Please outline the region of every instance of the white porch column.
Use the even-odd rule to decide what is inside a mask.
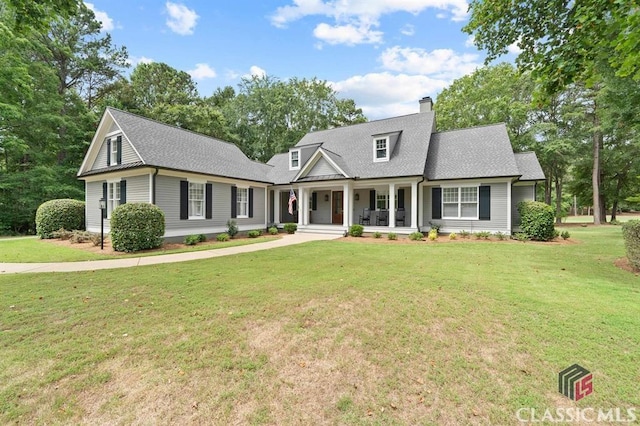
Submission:
[[[343,226],[349,227],[351,222],[351,211],[350,200],[352,196],[351,191],[350,185],[347,183],[345,183],[343,189]]]
[[[300,187],[298,190],[297,202],[298,214],[298,226],[302,226],[304,223],[304,196],[305,192],[304,188]]]
[[[389,221],[388,226],[391,228],[395,228],[396,224],[395,217],[396,210],[395,212],[395,183],[390,183],[389,186],[389,217],[388,215]]]
[[[411,228],[415,229],[418,228],[418,211],[420,210],[418,204],[418,182],[412,182],[411,189]]]
[[[281,196],[281,192],[279,189],[275,189],[277,190],[274,190],[274,223],[276,224],[280,224],[281,220],[280,213]]]
[[[309,200],[310,192],[308,189],[304,189],[303,204],[302,203],[301,207],[303,210],[303,224],[305,225],[309,225]]]

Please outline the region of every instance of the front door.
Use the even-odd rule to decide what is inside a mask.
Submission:
[[[343,224],[343,191],[336,191],[332,193],[332,224]]]

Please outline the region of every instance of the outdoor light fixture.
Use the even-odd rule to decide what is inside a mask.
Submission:
[[[104,198],[100,198],[99,202],[99,206],[101,213],[101,250],[105,249],[104,248],[104,221],[106,205],[106,201]]]
[[[355,196],[355,200],[358,201],[359,201],[359,197],[360,199],[359,194],[360,193],[356,193]]]

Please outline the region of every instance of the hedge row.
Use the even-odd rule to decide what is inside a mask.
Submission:
[[[113,249],[117,251],[131,252],[156,248],[161,246],[163,242],[163,236],[165,232],[165,219],[163,211],[158,207],[154,205],[146,203],[127,203],[119,206],[113,211],[110,221],[110,236]]]
[[[555,213],[553,208],[545,203],[533,201],[525,201],[518,203],[517,207],[521,218],[520,226],[524,234],[532,240],[543,241],[549,241],[555,239],[555,229],[554,225],[555,219]]]
[[[631,220],[622,225],[623,238],[624,238],[628,262],[635,268],[640,270],[640,220]]]
[[[40,205],[36,212],[36,232],[38,236],[43,239],[48,239],[53,238],[53,233],[62,229],[70,231],[75,230],[85,230],[85,202],[71,199],[54,199],[46,202]]]

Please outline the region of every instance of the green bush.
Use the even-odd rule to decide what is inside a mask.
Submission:
[[[70,240],[73,235],[73,231],[64,229],[65,228],[61,228],[57,231],[55,231],[51,233],[51,238],[63,240]]]
[[[474,233],[475,238],[479,240],[482,239],[487,240],[490,238],[491,234],[489,231],[479,231],[481,232]]]
[[[560,235],[561,236],[563,240],[569,239],[570,238],[570,234],[567,230],[563,231]]]
[[[229,219],[226,224],[227,228],[227,234],[228,234],[230,238],[234,238],[238,233],[238,228],[237,224],[235,220]]]
[[[198,235],[189,235],[185,237],[184,244],[187,245],[195,245],[200,242],[200,236]]]
[[[624,223],[622,226],[622,230],[628,261],[635,269],[640,269],[640,220],[632,220]]]
[[[53,238],[53,233],[61,229],[70,230],[85,230],[85,203],[81,201],[69,199],[57,199],[45,202],[38,207],[35,218],[37,235],[44,239],[48,239]]]
[[[512,238],[518,241],[523,241],[521,242],[530,241],[531,238],[525,233],[523,232],[518,232],[513,235]]]
[[[468,239],[470,237],[471,233],[469,231],[461,230],[459,233],[462,239]]]
[[[387,234],[388,241],[389,240],[397,240],[397,235],[395,233],[391,232]]]
[[[456,240],[457,236],[455,232],[454,234],[453,232],[449,234],[449,239],[452,240]]]
[[[380,232],[376,231],[372,234],[373,238],[378,239],[382,237],[382,234]]]
[[[414,232],[409,235],[409,239],[413,241],[420,241],[424,238],[424,234],[418,231],[417,231],[415,232]]]
[[[275,226],[273,226],[269,228],[268,231],[270,235],[277,235],[279,232],[278,228]]]
[[[555,236],[555,230],[554,226],[555,218],[555,213],[553,208],[545,203],[532,201],[525,201],[518,203],[517,207],[521,218],[520,225],[523,231],[530,239],[540,241],[551,241]]]
[[[249,230],[247,234],[249,238],[256,238],[260,236],[261,236],[262,232],[259,230]]]
[[[350,226],[349,231],[349,235],[353,237],[362,237],[364,231],[364,227],[363,226],[358,224],[355,224]]]
[[[128,203],[118,206],[112,213],[110,222],[111,226],[110,235],[113,249],[117,251],[131,252],[156,248],[161,246],[163,242],[163,237],[165,230],[165,217],[163,211],[158,207],[152,204],[146,203]]]
[[[207,240],[207,238],[205,234],[199,234],[198,237],[199,238],[199,242],[206,242]]]
[[[230,236],[226,233],[221,233],[216,236],[216,240],[220,242],[224,242],[229,240],[230,238]]]
[[[296,232],[297,228],[297,224],[293,223],[285,223],[283,227],[285,231],[289,234],[293,234]]]
[[[438,236],[438,230],[434,228],[433,228],[429,231],[428,235],[428,239],[431,241],[433,241],[437,240]]]
[[[437,231],[435,232],[438,233],[439,233],[441,226],[441,224],[438,224],[430,221],[429,223],[430,227],[430,231],[433,230]]]
[[[496,232],[494,235],[496,236],[498,240],[502,241],[506,239],[507,235],[507,234],[500,232]]]

